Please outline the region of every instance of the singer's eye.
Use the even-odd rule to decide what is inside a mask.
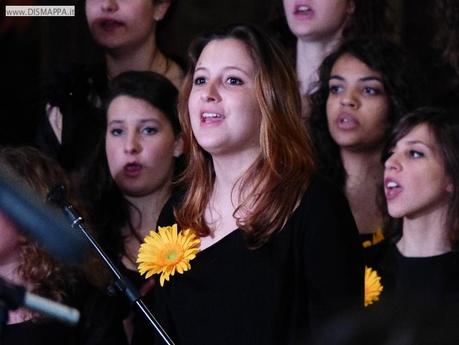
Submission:
[[[111,129],[110,132],[111,135],[114,136],[118,136],[122,135],[123,131],[122,129],[118,129],[114,128],[116,129]]]
[[[147,135],[153,135],[157,133],[158,131],[158,129],[153,127],[147,127],[143,129],[142,132],[143,133]]]

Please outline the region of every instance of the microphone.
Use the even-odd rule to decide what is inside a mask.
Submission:
[[[50,317],[71,325],[75,325],[79,321],[80,315],[78,310],[42,297],[32,293],[27,292],[23,286],[13,284],[8,282],[1,278],[0,279],[0,300],[5,302],[5,303],[9,309],[14,310],[22,306],[46,316]]]
[[[0,167],[0,210],[10,217],[24,231],[32,236],[47,250],[52,254],[69,263],[78,263],[83,259],[85,252],[85,242],[81,234],[74,231],[69,227],[64,217],[55,210],[45,204],[36,194],[14,175],[10,170],[5,167]]]

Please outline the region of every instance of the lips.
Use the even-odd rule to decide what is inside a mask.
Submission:
[[[344,130],[348,130],[356,128],[359,126],[359,121],[352,115],[348,113],[341,113],[338,117],[336,121],[337,127]]]
[[[309,17],[313,16],[314,12],[312,8],[308,5],[304,4],[296,4],[293,10],[293,13],[295,17],[301,17],[299,18]]]
[[[110,18],[103,18],[98,20],[97,19],[97,24],[103,31],[108,32],[112,32],[125,25],[124,24],[122,21],[120,21]]]
[[[225,118],[225,116],[220,113],[216,112],[210,112],[206,111],[201,113],[201,123],[208,124],[214,124],[222,122]]]
[[[142,169],[143,168],[141,164],[135,162],[133,163],[129,163],[124,166],[123,170],[125,175],[129,177],[136,177],[141,173]]]
[[[384,187],[386,199],[389,202],[393,200],[398,197],[403,190],[403,187],[394,179],[390,177],[388,177],[384,179]]]

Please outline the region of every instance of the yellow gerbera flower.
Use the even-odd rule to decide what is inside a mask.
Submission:
[[[365,265],[365,287],[364,306],[366,307],[379,300],[380,295],[383,290],[383,287],[381,283],[381,277],[377,273],[377,271]]]
[[[159,227],[158,232],[152,231],[145,238],[140,247],[137,260],[138,265],[138,269],[141,275],[146,274],[145,278],[148,278],[154,274],[161,274],[160,279],[160,285],[163,286],[165,280],[169,281],[170,276],[175,274],[175,271],[182,273],[190,269],[190,260],[194,259],[199,251],[200,244],[200,240],[189,228],[178,233],[177,228],[177,224],[165,227]]]

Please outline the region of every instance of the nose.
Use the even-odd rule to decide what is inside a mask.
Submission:
[[[349,90],[345,92],[341,95],[340,103],[342,105],[340,106],[354,108],[358,108],[359,104],[359,100],[356,94],[353,90]]]
[[[401,171],[401,166],[400,161],[396,153],[394,153],[388,157],[384,163],[385,170]]]
[[[114,12],[118,10],[118,0],[102,0],[102,4],[101,7],[103,11],[108,12]]]
[[[125,153],[132,154],[136,154],[140,152],[141,152],[142,147],[139,141],[138,137],[136,133],[129,133],[126,138],[126,139],[124,143],[124,149]]]
[[[202,101],[207,102],[219,102],[221,99],[217,86],[215,82],[208,82],[206,86],[202,91],[201,96]]]

